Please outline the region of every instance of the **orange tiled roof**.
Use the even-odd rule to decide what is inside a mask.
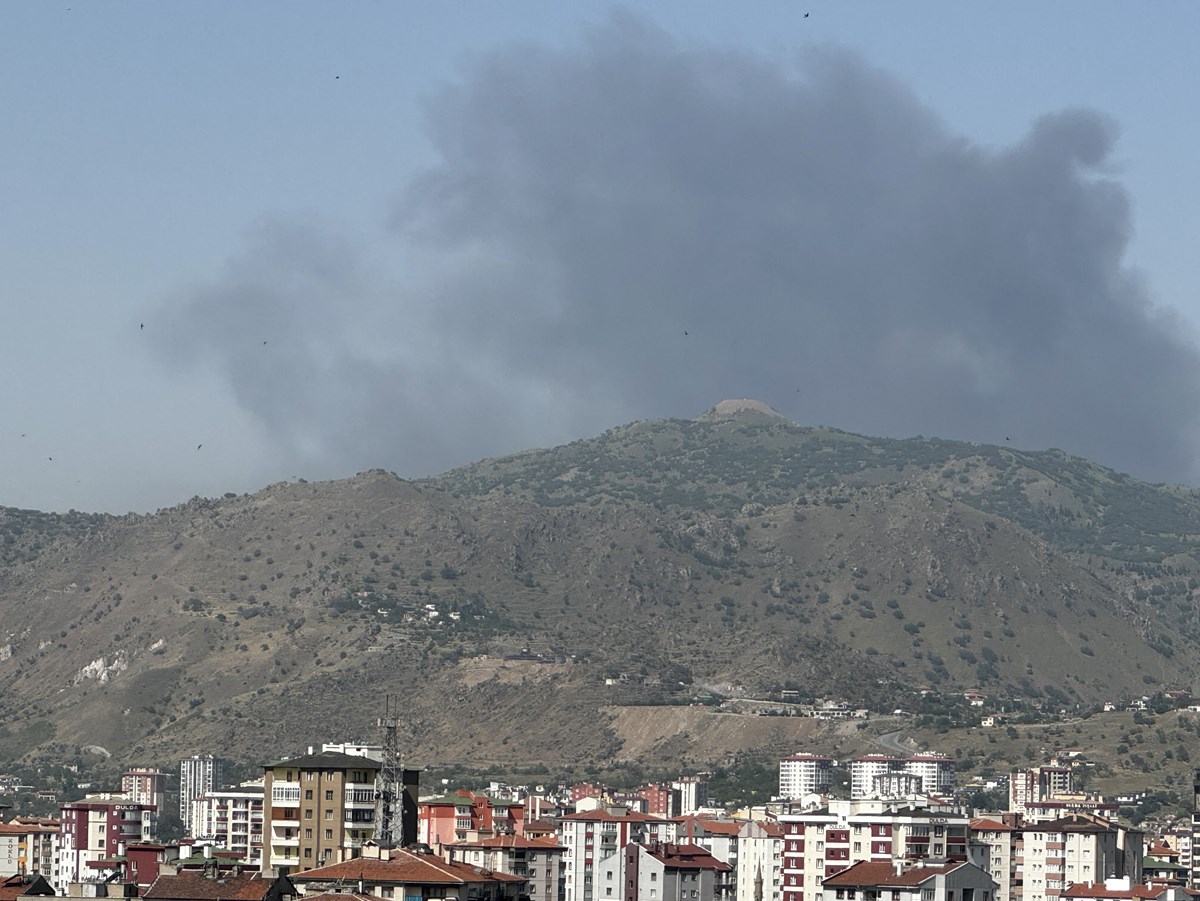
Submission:
[[[957,863],[944,867],[927,865],[910,868],[897,875],[891,861],[862,861],[824,880],[823,885],[838,887],[879,886],[916,886],[940,874],[947,874],[967,863]]]
[[[661,818],[630,810],[620,814],[615,814],[603,809],[581,812],[568,815],[562,818],[564,821],[619,822],[664,823],[669,821]]]
[[[1059,897],[1110,899],[1148,899],[1157,897],[1162,891],[1162,887],[1153,887],[1142,884],[1133,885],[1131,889],[1108,889],[1104,883],[1076,883],[1067,887]]]
[[[985,817],[973,818],[970,822],[970,827],[972,831],[1014,831],[1015,827],[1011,826],[1000,821]]]
[[[715,835],[737,836],[741,828],[745,825],[744,821],[735,822],[711,819],[696,816],[682,817],[676,821],[685,832],[689,821],[698,826],[708,833]]]
[[[142,896],[147,899],[180,899],[184,901],[263,901],[276,880],[265,879],[259,873],[231,874],[218,874],[215,878],[198,871],[185,871],[174,875],[160,875]]]
[[[431,854],[421,854],[403,850],[393,850],[389,859],[359,858],[306,871],[290,876],[296,882],[347,880],[360,880],[369,883],[460,885],[470,883],[507,882],[527,882],[525,878],[482,869],[461,863],[453,863]]]
[[[54,895],[53,888],[45,881],[44,877],[36,875],[28,875],[16,874],[0,880],[0,901],[14,901],[21,897],[30,897],[40,895]]]
[[[469,842],[455,842],[450,847],[464,848],[515,849],[542,850],[565,850],[553,837],[537,837],[514,835],[500,835]]]
[[[648,846],[642,845],[648,855],[661,863],[669,869],[684,869],[713,870],[719,872],[725,872],[731,869],[729,865],[715,858],[705,849],[696,845],[682,844],[656,844]]]

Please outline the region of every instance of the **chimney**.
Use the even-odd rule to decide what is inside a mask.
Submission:
[[[898,877],[902,875],[904,871],[904,863],[903,859],[897,857],[893,859],[893,864],[894,876]]]

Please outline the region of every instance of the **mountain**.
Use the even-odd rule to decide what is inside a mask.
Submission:
[[[793,745],[809,726],[798,720],[739,725],[736,735],[683,712],[645,720],[638,705],[679,705],[704,694],[762,696],[785,688],[883,710],[907,705],[920,687],[1074,706],[1193,685],[1200,666],[1197,545],[1200,540],[1200,495],[1190,489],[1151,485],[1056,450],[1037,452],[935,439],[882,439],[793,424],[761,402],[725,401],[696,419],[636,422],[569,445],[485,461],[414,483],[376,469],[335,483],[276,483],[252,495],[198,499],[146,516],[59,515],[0,508],[0,669],[8,689],[0,700],[0,749],[11,759],[90,752],[165,763],[187,753],[215,752],[250,761],[323,740],[368,735],[388,693],[401,698],[401,736],[411,760],[443,763],[580,765],[636,753],[718,761],[744,747]]]

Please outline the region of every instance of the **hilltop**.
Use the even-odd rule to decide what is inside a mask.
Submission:
[[[924,687],[951,694],[975,687],[991,698],[1072,707],[1195,684],[1200,658],[1196,548],[1200,538],[1200,499],[1193,490],[1145,483],[1057,450],[1036,452],[928,438],[882,439],[794,424],[757,401],[724,402],[696,419],[637,422],[565,446],[488,460],[415,483],[377,469],[335,482],[273,484],[252,495],[193,500],[151,515],[115,517],[0,509],[0,670],[9,688],[0,703],[2,749],[11,757],[77,753],[89,746],[154,762],[214,748],[244,760],[369,730],[385,692],[403,697],[402,736],[412,760],[443,763],[580,765],[626,755],[689,754],[719,762],[742,749],[794,746],[810,727],[788,719],[747,731],[743,748],[732,731],[711,727],[712,751],[691,741],[692,718],[678,716],[679,728],[650,736],[628,706],[678,704],[712,693],[763,697],[785,689],[890,711]]]

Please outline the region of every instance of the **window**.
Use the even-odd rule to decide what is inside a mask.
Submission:
[[[333,790],[325,790],[325,801],[332,801],[334,798],[334,794]]]
[[[307,828],[304,830],[305,834],[305,838],[311,840],[313,836],[313,831],[311,828]]]
[[[658,873],[656,872],[651,872],[650,877],[650,881],[652,882],[656,882],[657,880]]]
[[[307,820],[311,820],[313,817],[313,809],[306,807],[304,817]]]
[[[325,840],[333,840],[333,829],[325,829]]]
[[[307,859],[311,859],[312,855],[312,848],[304,848],[304,857]]]
[[[325,811],[325,820],[330,821],[333,819],[333,812],[331,809]]]
[[[611,881],[613,877],[613,872],[611,871],[606,871],[605,876],[605,877],[607,881]]]
[[[310,789],[306,789],[304,794],[305,800],[313,800],[313,791]]]

